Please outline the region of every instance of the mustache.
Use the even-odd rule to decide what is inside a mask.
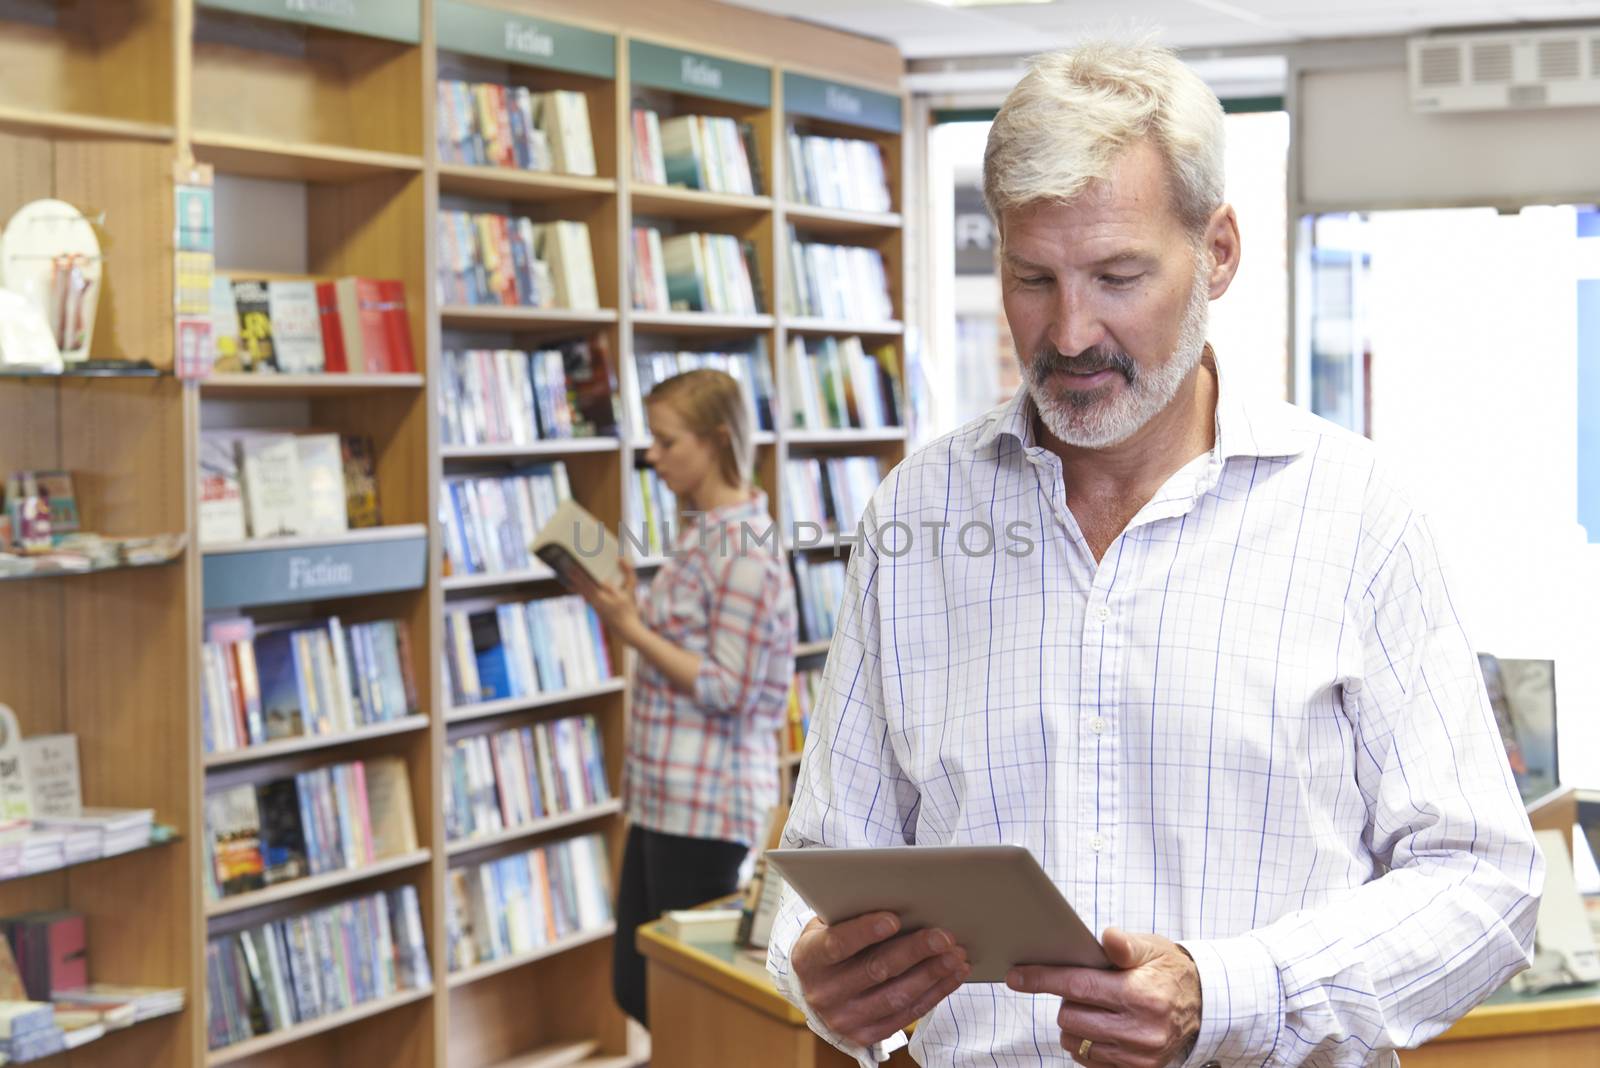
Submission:
[[[1038,380],[1055,373],[1091,374],[1106,370],[1116,370],[1132,385],[1137,376],[1137,366],[1127,354],[1119,349],[1097,344],[1073,356],[1066,356],[1052,346],[1043,347],[1034,353],[1030,369]]]

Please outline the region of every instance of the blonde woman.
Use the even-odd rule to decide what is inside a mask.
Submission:
[[[630,823],[618,893],[613,986],[618,1003],[629,1015],[648,1025],[644,962],[635,949],[633,930],[667,910],[692,906],[734,891],[745,854],[760,835],[768,811],[778,800],[778,732],[792,675],[796,631],[793,593],[772,527],[766,496],[751,486],[753,455],[751,414],[736,380],[721,371],[695,370],[658,384],[646,400],[652,441],[646,457],[683,507],[685,517],[672,552],[642,596],[631,568],[625,566],[623,582],[586,593],[610,632],[638,652],[624,789]]]

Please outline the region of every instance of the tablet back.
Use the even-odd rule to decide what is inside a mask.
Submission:
[[[1109,968],[1101,946],[1029,852],[1019,845],[896,847],[875,849],[773,849],[764,855],[811,908],[827,923],[838,923],[868,912],[888,911],[900,916],[903,931],[935,926],[950,932],[967,951],[973,983],[1003,982],[1009,967],[1020,964],[1049,964]]]

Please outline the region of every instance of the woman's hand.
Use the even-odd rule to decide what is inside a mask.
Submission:
[[[577,584],[577,591],[597,612],[608,631],[630,645],[635,645],[643,626],[637,603],[637,576],[631,564],[625,559],[619,561],[622,577],[620,583],[604,584],[596,582],[585,573]]]

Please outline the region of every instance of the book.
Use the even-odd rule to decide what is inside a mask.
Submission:
[[[260,280],[234,280],[231,285],[239,323],[241,370],[278,370],[274,346],[268,283]]]
[[[334,283],[335,297],[342,334],[342,346],[348,371],[352,373],[376,372],[383,369],[379,362],[388,344],[381,289],[376,280],[344,276]]]
[[[221,372],[239,372],[251,369],[245,362],[248,355],[241,342],[241,322],[231,279],[221,274],[213,275],[210,303],[211,338],[215,355],[214,370]]]
[[[323,535],[343,533],[347,530],[347,497],[341,439],[338,434],[297,434],[294,439],[298,454],[297,461],[302,483],[300,496],[303,504],[302,520],[298,525],[298,533],[306,535]]]
[[[268,301],[274,352],[278,369],[285,373],[321,373],[325,367],[324,349],[316,283],[308,280],[283,281],[275,280],[267,283]]]
[[[199,446],[199,467],[198,504],[199,538],[202,545],[221,544],[245,540],[247,536],[245,509],[235,439],[231,436],[208,432],[201,435]]]
[[[329,373],[344,373],[350,371],[344,341],[344,329],[339,312],[338,293],[335,283],[328,281],[320,281],[314,284],[323,348],[323,370]]]
[[[302,493],[303,484],[299,464],[299,450],[293,434],[254,434],[240,437],[238,443],[243,488],[250,533],[253,538],[291,536],[301,533],[304,523],[305,505]]]
[[[382,525],[376,470],[376,458],[371,437],[364,435],[343,435],[340,440],[342,451],[346,517],[349,529],[363,529]]]
[[[261,823],[255,787],[241,784],[208,796],[205,803],[206,823],[218,883],[224,894],[236,894],[258,889],[265,885],[265,864],[261,844]]]
[[[620,547],[614,535],[595,517],[574,500],[563,500],[533,542],[532,551],[555,571],[564,584],[573,589],[580,589],[584,579],[605,585],[617,583],[621,581]]]
[[[21,758],[29,789],[31,812],[34,817],[77,817],[81,812],[82,806],[77,736],[69,733],[23,737],[20,742]]]
[[[365,762],[366,790],[371,819],[375,855],[381,857],[398,856],[418,849],[408,771],[404,761],[397,757],[382,757]]]

